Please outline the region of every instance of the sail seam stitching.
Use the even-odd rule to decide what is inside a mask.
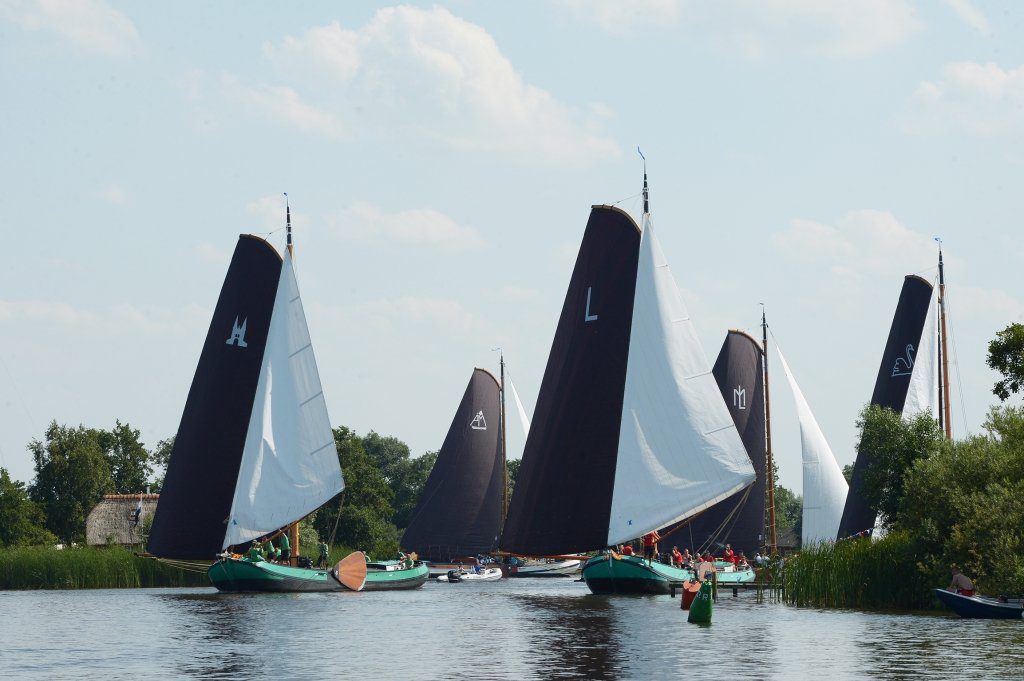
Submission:
[[[315,399],[321,396],[324,392],[320,391],[306,400],[300,403],[299,408],[300,406],[300,408],[304,406]]]

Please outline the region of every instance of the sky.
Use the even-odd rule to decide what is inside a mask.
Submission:
[[[499,346],[528,411],[532,410],[590,205],[616,203],[639,218],[642,169],[636,146],[647,156],[653,221],[711,362],[730,327],[759,333],[761,307],[840,464],[854,460],[857,413],[869,399],[904,274],[936,275],[936,235],[943,239],[954,347],[954,436],[980,431],[997,377],[985,364],[988,341],[1009,323],[1024,321],[1024,191],[1024,5],[1011,1],[811,0],[633,0],[412,3],[133,3],[98,0],[0,0],[0,234],[8,257],[0,271],[0,464],[22,481],[34,476],[27,444],[53,422],[109,429],[118,419],[140,429],[149,447],[175,432],[237,234],[256,233],[283,244],[283,192],[289,193],[295,224],[296,266],[332,423],[399,437],[417,454],[439,448],[475,365],[497,371]],[[773,374],[773,443],[783,485],[801,490],[800,440],[793,403],[780,371]],[[521,452],[524,437],[511,418],[510,452]]]

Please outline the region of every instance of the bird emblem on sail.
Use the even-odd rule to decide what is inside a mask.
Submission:
[[[244,318],[240,326],[239,324],[237,315],[233,324],[231,333],[225,344],[234,345],[244,348],[247,347],[247,343],[244,338],[247,325],[247,318]]]
[[[485,418],[481,409],[475,416],[472,420],[470,424],[471,429],[476,430],[487,430],[487,426]]]
[[[913,354],[915,350],[912,344],[907,344],[905,350],[905,357],[899,357],[896,359],[892,370],[891,377],[911,375],[914,365],[914,361]]]

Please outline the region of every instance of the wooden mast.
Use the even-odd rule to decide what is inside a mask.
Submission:
[[[766,440],[767,507],[768,519],[769,548],[771,554],[777,553],[777,543],[774,490],[775,486],[770,417],[770,398],[768,368],[767,333],[766,315],[762,303],[762,362],[765,416]]]
[[[286,530],[290,545],[290,551],[289,564],[292,566],[297,566],[297,560],[299,553],[299,521],[294,521]],[[290,207],[287,193],[283,193],[286,200],[286,246],[289,258],[293,256],[293,249],[292,230],[290,216]]]
[[[941,247],[941,240],[939,240],[939,295],[940,317],[940,333],[941,373],[940,379],[942,408],[940,416],[947,440],[952,441],[948,354],[944,269],[943,259]]]
[[[505,376],[505,365],[503,357],[503,351],[500,354],[500,388],[499,392],[500,400],[500,428],[503,475],[502,500],[502,511],[499,536],[503,533],[504,525],[508,510],[508,470],[506,432]]]

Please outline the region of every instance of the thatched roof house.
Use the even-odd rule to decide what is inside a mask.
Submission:
[[[105,496],[90,512],[86,520],[86,540],[88,545],[104,545],[112,543],[127,545],[143,543],[142,533],[144,522],[154,515],[160,494],[114,494]],[[140,498],[142,506],[141,513],[136,521],[135,514]]]

